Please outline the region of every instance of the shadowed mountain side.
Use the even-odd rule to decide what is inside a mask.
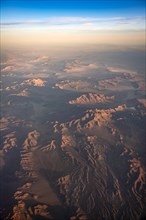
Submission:
[[[101,110],[98,109],[86,111],[81,118],[60,124],[58,122],[54,128],[53,140],[50,140],[50,144],[53,141],[53,147],[40,146],[39,141],[39,135],[37,131],[30,132],[27,139],[24,142],[24,150],[21,155],[22,159],[21,163],[25,174],[25,179],[33,183],[27,190],[22,187],[19,190],[26,196],[20,197],[16,197],[18,201],[22,200],[26,205],[30,197],[33,203],[45,204],[47,209],[51,215],[55,218],[58,208],[55,209],[56,206],[60,207],[61,213],[66,213],[64,219],[78,219],[78,215],[82,219],[98,219],[113,219],[140,219],[141,214],[144,213],[144,207],[145,194],[144,190],[145,186],[146,170],[143,158],[144,148],[139,151],[137,146],[129,147],[130,143],[126,141],[124,130],[115,121],[121,120],[122,113],[129,120],[144,120],[142,112],[137,113],[142,119],[137,119],[137,115],[132,113],[135,111],[130,109],[123,105],[113,109]],[[143,137],[142,132],[137,131],[139,139]],[[44,210],[39,212],[43,216]],[[133,135],[128,138],[132,141]]]

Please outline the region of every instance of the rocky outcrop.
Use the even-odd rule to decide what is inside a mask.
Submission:
[[[90,94],[86,94],[81,96],[74,100],[70,101],[69,100],[69,104],[75,104],[79,105],[86,104],[90,104],[103,103],[108,102],[114,100],[114,96],[107,96],[103,94],[98,94],[88,93]]]
[[[85,81],[79,80],[66,80],[64,81],[59,82],[61,83],[56,83],[55,86],[59,88],[64,90],[79,91],[85,91],[83,92],[90,91],[95,91],[97,89],[97,85],[96,84]]]
[[[29,79],[22,82],[21,85],[28,85],[32,86],[41,87],[45,86],[46,83],[47,82],[39,78],[37,79]]]
[[[139,197],[142,191],[146,181],[146,171],[143,165],[140,160],[139,160],[136,158],[131,158],[133,159],[129,160],[130,164],[130,170],[128,175],[129,179],[130,182],[130,177],[135,176],[135,174],[137,174],[136,176],[138,177],[136,178],[132,188],[132,190],[135,195],[135,196]]]
[[[23,145],[24,147],[24,149],[28,149],[34,147],[36,147],[38,143],[38,139],[40,135],[38,131],[34,130],[34,131],[28,133],[28,136]]]
[[[4,67],[1,71],[1,72],[14,71],[16,68],[13,66],[8,66]]]
[[[22,126],[27,125],[25,121],[24,123],[24,120],[21,120],[13,116],[8,116],[10,117],[2,117],[0,120],[0,130],[2,131],[3,130],[7,130],[11,127],[17,127],[21,125]]]
[[[93,63],[89,64],[85,65],[87,64],[83,64],[75,62],[76,63],[71,64],[67,64],[65,67],[64,72],[69,73],[74,73],[72,74],[80,73],[84,73],[93,69],[97,69],[98,67],[97,65]]]
[[[5,91],[17,90],[22,88],[27,85],[37,87],[44,87],[46,85],[46,81],[39,78],[37,79],[29,79],[25,80],[19,84],[15,83],[14,85],[7,86],[7,87],[2,89],[3,91],[7,90]],[[23,91],[16,94],[11,94],[13,97],[13,95],[18,96],[28,96],[28,93],[26,88],[22,90]]]
[[[132,76],[136,74],[136,72],[131,70],[124,69],[113,67],[109,67],[107,68],[110,72],[119,73],[123,73],[130,74]]]
[[[17,147],[17,140],[15,134],[17,132],[12,132],[10,133],[5,136],[4,137],[3,147],[3,151],[5,151],[6,152],[12,148]]]
[[[88,110],[86,111],[84,116],[80,119],[74,120],[64,124],[61,124],[61,125],[63,132],[67,128],[69,128],[73,126],[78,131],[80,131],[82,129],[88,128],[90,129],[94,127],[111,126],[112,118],[112,114],[116,113],[117,112],[125,110],[127,108],[126,105],[122,105],[115,108],[107,109],[102,109]],[[68,132],[65,133],[68,134]]]
[[[77,91],[94,93],[98,91],[105,90],[117,91],[128,90],[132,90],[137,89],[144,90],[146,89],[146,85],[144,81],[143,77],[137,75],[137,74],[127,70],[126,72],[126,70],[123,72],[119,72],[119,75],[108,79],[102,79],[97,81],[99,82],[92,82],[80,80],[68,80],[62,81],[56,84],[55,86],[61,89],[66,90]]]
[[[116,90],[114,89],[122,90],[124,87],[125,89],[128,88],[123,85],[120,85],[121,81],[122,83],[122,78],[118,76],[116,77],[111,79],[107,79],[98,81],[98,89],[101,90],[106,90],[104,89],[109,90]]]
[[[19,201],[18,205],[14,206],[13,210],[13,214],[12,219],[15,220],[33,220],[35,217],[40,219],[42,218],[53,219],[48,210],[48,206],[44,204],[45,205],[40,204],[32,206],[27,206],[24,201]]]
[[[71,147],[69,146],[73,147],[77,144],[76,143],[73,136],[70,134],[69,130],[65,127],[63,128],[62,129],[62,139],[61,146],[62,148],[67,147]]]
[[[42,147],[41,150],[44,152],[46,152],[50,150],[55,150],[56,148],[56,140],[52,140],[51,143],[50,143],[47,145]]]
[[[27,89],[22,90],[21,92],[14,94],[9,95],[11,96],[17,96],[28,97],[28,93]]]

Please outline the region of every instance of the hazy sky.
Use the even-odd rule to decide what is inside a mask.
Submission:
[[[93,44],[97,43],[104,44],[144,44],[145,36],[145,0],[106,0],[76,0],[72,1],[68,0],[64,1],[48,0],[7,0],[1,0],[1,26],[2,46],[27,46],[34,45],[43,46],[53,44],[71,44],[71,45],[84,43],[89,44]]]

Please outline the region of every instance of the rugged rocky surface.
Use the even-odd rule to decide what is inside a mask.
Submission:
[[[25,80],[24,83],[23,81],[21,85],[25,85],[26,84],[27,85],[36,86],[40,87],[45,86],[45,81],[41,79],[28,79],[30,80]]]
[[[96,94],[90,93],[88,94],[82,95],[76,99],[68,102],[70,103],[68,104],[77,104],[79,105],[82,104],[80,105],[85,104],[90,104],[103,103],[108,102],[114,100],[114,96],[107,96],[103,94]]]
[[[56,83],[55,86],[61,89],[65,90],[69,90],[84,91],[93,91],[91,90],[95,91],[96,88],[97,90],[97,86],[96,84],[85,81],[77,80],[67,80],[63,81],[59,82],[61,83]]]
[[[121,112],[130,111],[124,106],[118,106],[117,108],[105,110],[93,110],[87,111],[85,115],[79,120],[72,121],[61,125],[61,131],[62,135],[61,146],[62,150],[68,155],[74,164],[78,164],[76,170],[68,176],[65,177],[60,184],[63,195],[64,194],[67,203],[73,203],[75,206],[80,208],[88,213],[88,219],[97,219],[97,216],[101,216],[98,218],[113,219],[117,219],[122,213],[121,219],[127,219],[130,212],[131,214],[131,219],[140,219],[140,214],[144,208],[145,192],[144,192],[146,176],[145,166],[142,159],[139,160],[136,148],[130,150],[129,143],[127,143],[122,131],[117,127],[113,121],[113,117]],[[123,163],[122,173],[120,174],[121,165],[117,166],[113,161],[118,159],[122,165]],[[129,195],[123,193],[126,187]],[[73,183],[74,181],[74,190],[72,191]],[[109,145],[108,140],[112,140]],[[117,120],[123,120],[118,117]],[[91,188],[94,184],[95,188]]]
[[[94,60],[90,62],[85,59],[83,62],[76,58],[71,59],[50,61],[50,56],[42,55],[34,55],[22,62],[24,58],[9,57],[2,63],[2,114],[0,126],[1,137],[0,152],[0,219],[5,220],[35,220],[39,219],[70,220],[142,220],[145,216],[146,189],[145,130],[146,113],[145,108],[145,84],[141,75],[128,69],[110,67],[99,64]],[[42,74],[51,74],[43,80]],[[61,82],[57,74],[59,71],[62,76]],[[17,67],[17,71],[9,66]]]
[[[139,144],[138,140],[135,140],[135,144],[131,147],[133,136],[127,138],[125,131],[120,125],[124,123],[129,124],[129,120],[133,125],[133,132],[137,129],[133,122],[137,116],[132,109],[124,105],[113,108],[107,109],[100,109],[88,110],[79,118],[64,123],[52,122],[52,134],[49,138],[48,145],[42,145],[41,140],[41,134],[36,130],[29,131],[25,138],[20,153],[21,161],[20,159],[21,169],[16,173],[18,179],[25,180],[24,184],[18,188],[14,194],[14,198],[17,202],[13,209],[12,219],[34,219],[34,217],[52,219],[59,219],[55,212],[51,208],[52,204],[58,206],[63,216],[64,209],[63,206],[73,208],[66,217],[62,216],[60,219],[98,219],[114,219],[129,219],[140,219],[141,215],[144,211],[146,171],[144,160],[140,152],[144,147],[139,151],[137,144]],[[17,147],[15,136],[14,132],[5,136],[4,147],[3,149],[5,152],[12,147]],[[139,121],[143,120],[143,114],[139,112]],[[43,195],[43,188],[48,191],[47,196]],[[54,177],[51,175],[58,170]]]
[[[78,80],[66,80],[56,84],[55,86],[61,89],[66,90],[76,91],[89,92],[105,91],[105,90],[112,91],[134,90],[137,89],[144,90],[146,89],[146,85],[143,77],[139,76],[131,71],[127,70],[119,72],[121,71],[119,69],[114,71],[112,70],[114,72],[119,73],[119,75],[116,74],[114,77],[110,78],[103,79],[93,82]]]
[[[23,88],[27,85],[29,86],[40,87],[44,87],[46,85],[46,81],[39,78],[37,79],[28,79],[23,81],[19,84],[18,85],[15,81],[14,84],[15,85],[8,86],[4,88],[1,89],[5,91],[16,90]],[[27,96],[27,93],[25,88],[23,91],[15,95],[20,96]]]

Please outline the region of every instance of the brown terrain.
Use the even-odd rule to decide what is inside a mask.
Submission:
[[[82,104],[80,105],[85,104],[90,104],[103,103],[114,100],[114,96],[112,96],[110,97],[103,94],[96,94],[90,93],[88,94],[82,95],[76,99],[68,102],[70,103],[68,104],[77,104],[79,105]]]
[[[83,91],[87,92],[85,91],[93,91],[91,90],[96,91],[93,89],[95,89],[98,87],[92,83],[86,81],[76,80],[66,80],[64,81],[59,82],[61,83],[56,83],[55,86],[61,89],[66,90],[70,90]]]
[[[105,219],[118,219],[121,215],[120,219],[126,219],[130,212],[130,219],[139,219],[141,213],[144,208],[144,190],[146,178],[146,171],[144,166],[143,159],[138,156],[138,143],[137,139],[131,149],[130,146],[133,141],[133,137],[126,138],[124,130],[118,127],[118,123],[125,123],[125,113],[128,112],[132,116],[133,112],[125,104],[112,109],[101,110],[103,109],[87,110],[81,118],[63,123],[59,124],[58,122],[52,123],[52,135],[50,135],[49,142],[46,146],[41,145],[41,134],[36,130],[30,131],[25,139],[20,152],[20,169],[16,174],[18,179],[25,180],[24,184],[14,193],[14,197],[16,204],[13,208],[13,220],[21,219],[34,219],[34,216],[38,216],[43,219],[43,217],[49,219],[58,219],[60,218],[52,211],[51,206],[60,207],[62,214],[64,209],[63,206],[68,207],[72,207],[74,211],[69,214],[71,220],[84,219],[97,219],[97,217]],[[18,147],[15,131],[4,136],[3,151],[4,155],[13,148]],[[143,117],[140,112],[138,117]],[[128,195],[124,192],[128,189]],[[56,175],[52,177],[54,171]],[[61,219],[65,219],[62,215]]]
[[[85,73],[87,71],[89,71],[93,69],[97,69],[99,67],[95,64],[92,64],[84,65],[79,62],[80,61],[76,61],[72,64],[67,64],[64,69],[64,72],[71,74],[72,72],[72,74]]]
[[[45,86],[46,81],[43,80],[38,78],[39,79],[29,79],[24,81],[18,85],[19,84],[13,85],[2,89],[5,90],[13,90],[21,88],[23,86],[27,85],[32,86],[41,87]]]
[[[94,82],[90,82],[78,80],[71,80],[61,81],[61,82],[56,84],[55,86],[61,89],[68,90],[73,90],[85,92],[91,91],[89,92],[95,92],[103,90],[119,91],[128,90],[134,90],[137,88],[145,91],[146,87],[144,79],[136,74],[132,73],[129,71],[126,72],[123,72],[122,75],[118,76],[117,75],[114,77],[109,79],[99,80]]]
[[[41,56],[33,56],[30,60],[25,62],[31,66],[31,70],[19,77],[9,75],[10,73],[17,74],[11,66],[15,66],[15,57],[8,58],[7,62],[3,62],[2,75],[2,114],[0,126],[1,135],[0,156],[0,219],[5,220],[46,220],[44,219],[64,220],[141,220],[145,218],[146,214],[146,193],[145,128],[146,113],[145,92],[145,84],[142,76],[133,71],[122,68],[107,67],[99,70],[97,64],[93,62],[89,63],[76,60],[59,60],[57,64],[54,68],[56,68],[52,77],[48,76],[45,80],[40,77],[28,77],[29,74],[35,75],[37,67],[43,72],[45,64],[51,57],[43,55]],[[63,73],[70,74],[73,78],[64,77],[62,81],[54,74],[62,70]],[[89,72],[90,77],[83,74],[82,78],[76,78],[77,74]],[[18,66],[22,68],[22,61],[18,59]],[[95,75],[97,70],[100,71]]]

